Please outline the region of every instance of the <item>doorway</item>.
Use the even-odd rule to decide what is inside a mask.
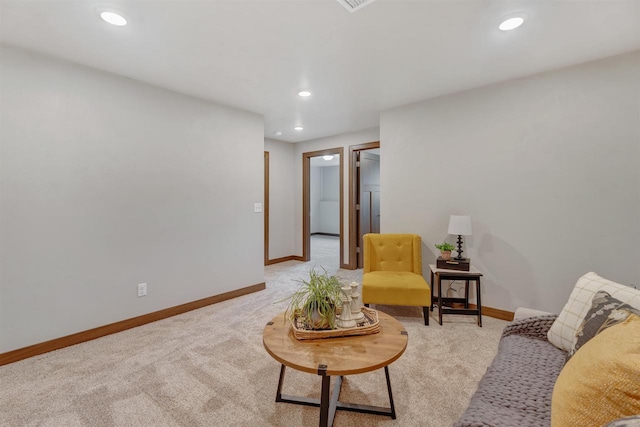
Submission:
[[[350,225],[349,254],[349,265],[351,269],[363,268],[362,252],[362,235],[369,233],[380,233],[380,141],[350,147],[350,207],[349,211]]]
[[[319,264],[326,262],[331,264],[324,267],[343,268],[343,163],[343,147],[303,153],[303,258],[305,262],[317,259]],[[312,237],[314,242],[312,247]]]

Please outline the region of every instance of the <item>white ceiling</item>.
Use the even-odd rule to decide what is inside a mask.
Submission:
[[[396,106],[577,63],[640,49],[640,0],[577,1],[378,0],[352,14],[334,0],[245,1],[147,0],[107,1],[81,0],[1,0],[1,42],[31,49],[191,95],[264,115],[266,137],[295,142],[378,126],[379,112]],[[509,33],[497,30],[501,18],[516,11],[526,12],[529,18],[522,27]],[[125,27],[113,27],[97,18],[100,7],[120,10],[131,22]],[[296,94],[305,88],[314,94],[305,100]],[[297,123],[305,127],[303,131],[292,130]]]

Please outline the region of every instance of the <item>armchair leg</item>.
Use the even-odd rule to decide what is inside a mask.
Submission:
[[[365,303],[364,305],[365,307],[369,307],[370,306],[369,303]]]
[[[424,323],[427,327],[429,324],[429,314],[430,308],[428,307],[423,307]]]

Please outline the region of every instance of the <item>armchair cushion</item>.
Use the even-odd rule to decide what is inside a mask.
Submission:
[[[421,275],[410,272],[388,271],[375,271],[363,275],[363,281],[362,296],[363,302],[371,304],[399,305],[410,306],[419,306],[426,307],[431,304],[430,289],[426,281]]]

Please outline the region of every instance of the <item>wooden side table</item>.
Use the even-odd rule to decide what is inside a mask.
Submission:
[[[478,326],[482,327],[481,301],[481,289],[480,278],[483,274],[471,265],[470,271],[465,271],[442,269],[433,264],[430,264],[431,276],[431,299],[432,303],[431,310],[433,310],[433,306],[437,301],[439,320],[439,324],[442,325],[442,314],[477,315],[477,322]],[[443,279],[452,281],[457,280],[465,281],[465,298],[456,298],[442,297],[442,289],[441,282]],[[469,281],[475,281],[476,285],[476,303],[477,307],[474,310],[469,308]],[[443,307],[443,303],[464,303],[464,308]],[[438,288],[438,296],[434,298],[433,293],[434,286]]]

